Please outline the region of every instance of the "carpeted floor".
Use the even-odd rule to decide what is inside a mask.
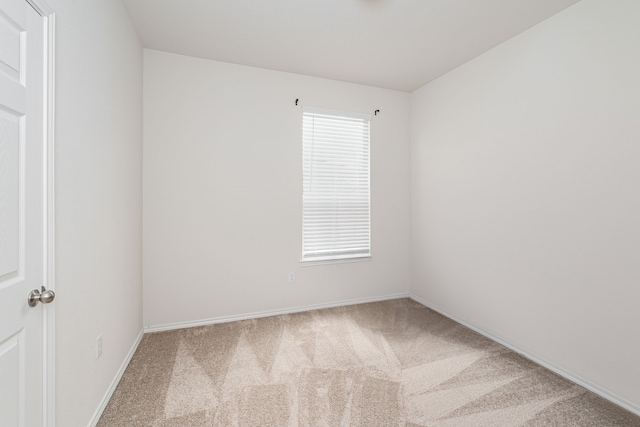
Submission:
[[[411,300],[403,299],[150,334],[145,336],[97,426],[145,426],[162,427],[201,426],[331,426],[402,426],[407,427],[430,426],[446,427],[455,426],[527,427],[550,426],[640,426],[640,418],[620,408],[489,340]]]

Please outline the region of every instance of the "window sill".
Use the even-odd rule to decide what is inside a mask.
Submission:
[[[354,263],[361,262],[371,262],[372,258],[371,254],[366,256],[355,257],[341,258],[330,258],[311,260],[300,260],[300,265],[304,267],[305,266],[325,265],[332,264]]]

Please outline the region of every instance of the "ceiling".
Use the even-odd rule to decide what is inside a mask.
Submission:
[[[580,0],[123,0],[145,48],[257,67],[405,91],[414,90],[575,3]]]

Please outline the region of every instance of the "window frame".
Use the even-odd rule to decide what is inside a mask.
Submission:
[[[371,206],[371,114],[365,114],[331,109],[303,106],[302,123],[302,239],[302,249],[300,262],[305,265],[370,261],[372,256],[372,229]],[[365,251],[355,251],[351,253],[336,247],[335,252],[324,255],[313,254],[313,252],[305,252],[307,232],[305,216],[307,204],[305,200],[306,192],[306,177],[309,173],[306,159],[308,146],[306,141],[305,124],[307,119],[312,116],[324,116],[337,117],[337,120],[362,121],[363,134],[367,135],[363,139],[362,146],[366,151],[366,196],[367,207],[366,212],[366,240],[367,246]],[[324,148],[329,147],[339,141],[334,140],[326,144]],[[337,199],[339,191],[330,194]],[[359,167],[360,163],[356,161],[354,165]],[[334,218],[340,218],[340,214],[336,214]]]

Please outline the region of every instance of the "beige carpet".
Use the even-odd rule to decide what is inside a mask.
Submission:
[[[405,426],[489,426],[493,427],[582,426],[640,426],[640,418],[620,408],[489,340],[411,300],[403,299],[150,334],[145,336],[97,426],[261,426]]]

